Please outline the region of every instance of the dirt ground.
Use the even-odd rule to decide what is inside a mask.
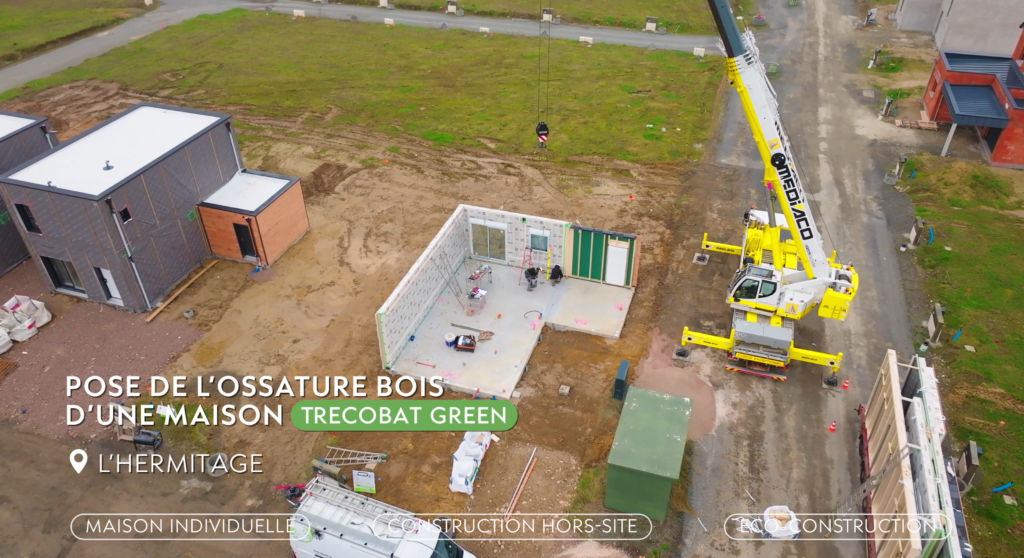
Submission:
[[[300,433],[291,428],[217,428],[211,443],[224,452],[263,451],[267,483],[295,483],[305,481],[311,459],[331,445],[388,453],[388,463],[378,469],[378,498],[414,511],[491,512],[506,506],[532,447],[538,447],[538,465],[516,510],[525,512],[563,510],[571,499],[581,468],[602,463],[610,447],[619,411],[609,394],[620,358],[637,363],[648,352],[661,307],[661,289],[673,243],[682,238],[696,245],[705,222],[683,218],[687,205],[712,206],[732,201],[729,191],[718,189],[696,198],[689,193],[726,171],[668,165],[640,166],[598,159],[580,161],[570,167],[552,165],[539,156],[503,160],[490,154],[440,150],[416,139],[388,137],[357,128],[337,135],[321,135],[307,118],[284,119],[247,115],[242,107],[198,107],[233,113],[239,123],[259,126],[261,137],[242,146],[246,167],[301,176],[311,229],[270,271],[249,276],[250,267],[223,261],[198,280],[148,327],[199,330],[203,336],[167,366],[164,375],[374,375],[381,374],[373,314],[459,203],[496,207],[642,235],[644,242],[639,285],[620,340],[613,342],[579,333],[546,332],[520,384],[519,424],[490,449],[473,497],[450,492],[446,484],[457,439],[452,433],[345,433],[331,434]],[[108,83],[78,82],[7,103],[5,109],[48,116],[65,139],[145,98]],[[467,543],[468,548],[485,556],[519,556],[535,553],[532,549]],[[677,332],[656,339],[660,353],[668,354]],[[699,433],[711,430],[714,419],[694,421]],[[602,554],[586,546],[570,550],[577,556]],[[571,385],[570,397],[558,396],[557,387]],[[156,99],[160,102],[188,105],[187,99]],[[196,316],[187,322],[180,312],[192,308]],[[728,222],[709,232],[722,236]],[[654,388],[659,371],[649,373]]]
[[[0,279],[0,299],[6,300],[15,294],[26,295],[44,302],[54,318],[32,338],[16,345],[3,357],[18,362],[18,368],[8,374],[0,385],[0,421],[16,425],[19,429],[54,438],[66,436],[90,440],[105,430],[92,416],[77,427],[66,427],[66,406],[73,403],[85,409],[98,402],[79,389],[71,398],[66,397],[66,375],[73,374],[83,379],[93,375],[103,377],[136,375],[146,378],[159,374],[170,361],[201,337],[199,331],[182,322],[143,323],[144,316],[117,310],[109,306],[84,302],[74,297],[48,292],[34,264],[27,260]]]

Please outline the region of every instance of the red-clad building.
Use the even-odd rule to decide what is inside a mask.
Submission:
[[[986,156],[993,165],[1024,167],[1024,73],[1020,70],[1024,60],[1024,32],[1022,32],[1011,56],[998,56],[942,51],[930,77],[924,97],[925,110],[931,120],[953,124],[942,152],[944,156],[957,125],[975,126],[982,140]]]

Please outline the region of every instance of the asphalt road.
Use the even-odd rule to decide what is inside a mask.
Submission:
[[[797,326],[797,344],[811,350],[845,353],[839,380],[850,378],[851,390],[831,392],[821,388],[821,367],[798,363],[790,368],[785,384],[737,374],[716,386],[716,400],[727,404],[715,433],[694,444],[690,505],[703,524],[688,519],[684,526],[684,556],[860,558],[866,550],[863,541],[810,540],[816,536],[806,532],[798,542],[728,540],[721,527],[731,513],[760,513],[770,505],[787,505],[799,513],[828,513],[851,494],[859,483],[858,422],[854,409],[867,398],[886,349],[895,349],[904,363],[912,352],[907,300],[903,290],[897,238],[908,229],[913,216],[906,198],[882,183],[882,177],[901,151],[908,151],[905,138],[886,137],[887,124],[877,122],[870,106],[854,96],[860,90],[850,85],[868,39],[853,28],[858,14],[854,0],[807,0],[794,9],[779,3],[763,7],[770,27],[757,33],[761,59],[781,62],[781,75],[773,80],[785,125],[801,167],[802,182],[818,203],[814,209],[825,234],[825,251],[837,250],[841,261],[856,265],[862,282],[848,319],[841,323],[808,316]],[[737,187],[737,215],[721,216],[738,220],[745,200],[763,207],[762,168],[736,94],[731,93],[722,117],[714,161],[717,166],[744,172],[748,183]],[[838,430],[831,434],[826,427],[835,420]]]
[[[491,33],[525,36],[536,36],[542,31],[539,22],[516,19],[494,19],[478,17],[459,17],[434,12],[391,10],[334,4],[325,5],[306,2],[289,1],[277,2],[246,2],[238,0],[163,0],[161,5],[155,10],[110,29],[0,70],[0,92],[23,85],[28,82],[77,65],[84,61],[169,26],[202,14],[212,14],[238,7],[257,10],[269,9],[279,13],[292,14],[294,10],[304,10],[307,17],[323,17],[335,19],[356,19],[362,22],[384,24],[385,18],[393,19],[395,24],[439,29],[443,23],[450,29],[460,29],[478,32],[484,27]],[[578,40],[582,37],[590,37],[594,43],[616,44],[640,47],[692,52],[697,47],[705,48],[709,54],[719,54],[716,37],[679,35],[661,35],[619,29],[562,25],[548,25],[552,38]]]

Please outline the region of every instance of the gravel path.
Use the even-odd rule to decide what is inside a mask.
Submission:
[[[17,293],[45,301],[55,318],[35,336],[24,343],[18,343],[2,357],[19,362],[19,366],[0,382],[0,420],[16,424],[18,428],[54,438],[66,437],[89,438],[102,431],[94,416],[88,416],[80,426],[66,426],[66,407],[76,403],[86,409],[89,404],[103,404],[116,398],[109,397],[91,398],[79,389],[71,398],[65,397],[66,377],[70,375],[103,377],[137,375],[146,378],[159,374],[167,364],[201,337],[201,333],[179,321],[157,319],[148,324],[144,323],[145,314],[133,314],[105,305],[81,301],[65,295],[50,295],[32,263],[27,261],[0,279],[0,302]]]

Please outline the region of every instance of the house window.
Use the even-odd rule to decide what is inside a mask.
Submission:
[[[502,223],[491,222],[473,218],[471,221],[471,240],[473,255],[480,258],[506,262],[506,249],[505,245],[506,225]]]
[[[132,218],[128,207],[126,206],[119,211],[119,215],[122,222],[124,224],[128,223]]]
[[[53,258],[41,257],[42,262],[55,286],[58,289],[67,290],[85,294],[85,290],[77,271],[71,262]]]
[[[34,233],[41,234],[42,232],[29,206],[22,204],[15,204],[16,209],[23,225],[26,231]]]
[[[529,229],[530,237],[530,244],[531,250],[540,251],[547,251],[548,249],[549,231],[534,229]]]

